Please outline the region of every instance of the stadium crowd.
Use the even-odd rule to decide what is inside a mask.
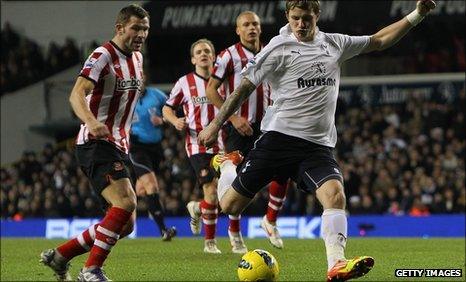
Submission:
[[[382,214],[422,216],[439,213],[464,213],[466,208],[465,179],[465,134],[464,129],[465,93],[463,88],[454,102],[428,100],[413,93],[404,103],[372,107],[347,104],[340,99],[335,122],[339,133],[336,154],[344,174],[349,214]],[[35,217],[89,217],[102,215],[98,197],[94,194],[82,172],[77,168],[72,149],[47,145],[41,153],[25,152],[21,160],[13,165],[1,168],[1,217],[16,219]],[[185,203],[202,198],[202,193],[195,181],[185,153],[182,135],[172,127],[166,126],[163,142],[164,158],[161,164],[158,179],[161,190],[160,195],[167,216],[186,216]],[[289,189],[286,202],[280,214],[287,215],[319,215],[322,209],[313,195],[306,195],[298,189]],[[262,215],[266,209],[268,193],[265,188],[256,197],[256,201],[243,214]],[[137,209],[140,216],[147,216],[147,204],[139,200]]]
[[[81,53],[74,40],[68,37],[62,46],[52,41],[44,53],[44,47],[39,46],[36,42],[28,38],[17,31],[6,21],[1,29],[1,63],[0,82],[1,94],[11,92],[39,81],[47,77],[72,66],[78,63],[81,58]]]

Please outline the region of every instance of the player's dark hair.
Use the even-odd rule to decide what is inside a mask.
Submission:
[[[320,4],[319,0],[287,0],[286,3],[286,13],[289,13],[290,10],[294,8],[300,8],[300,9],[313,11],[316,15],[320,13]]]
[[[215,56],[215,49],[213,43],[209,40],[205,38],[201,38],[203,39],[200,39],[191,44],[190,50],[190,54],[192,58],[194,54],[194,50],[195,46],[201,43],[205,43],[208,44],[211,49],[213,56]]]
[[[121,24],[123,25],[127,23],[131,17],[131,16],[135,16],[141,19],[146,18],[144,17],[150,18],[149,14],[145,9],[140,6],[136,4],[132,4],[130,5],[125,7],[121,9],[117,16],[116,23],[117,24]]]

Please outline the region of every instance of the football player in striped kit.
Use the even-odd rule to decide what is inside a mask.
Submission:
[[[215,56],[214,45],[207,39],[200,39],[192,44],[190,50],[192,63],[195,67],[195,71],[181,77],[175,84],[163,109],[163,117],[178,130],[186,132],[185,148],[191,164],[196,174],[199,184],[203,188],[204,198],[201,202],[192,201],[188,203],[187,207],[191,217],[190,227],[194,235],[201,234],[201,218],[204,225],[205,237],[204,252],[209,253],[220,254],[215,237],[218,214],[217,181],[215,173],[210,165],[212,157],[223,149],[223,140],[221,135],[210,148],[200,145],[197,139],[199,133],[215,116],[218,111],[206,96],[206,86],[211,73]],[[232,251],[236,253],[244,253],[248,250],[242,241],[233,247]],[[182,107],[186,117],[176,117],[176,111],[177,107]]]
[[[136,197],[130,178],[132,167],[128,154],[129,150],[129,133],[134,109],[141,91],[143,80],[143,58],[141,50],[149,31],[149,14],[140,6],[133,4],[121,9],[116,19],[115,34],[112,40],[95,49],[85,62],[70,96],[70,103],[75,113],[82,121],[81,128],[76,141],[76,156],[78,164],[90,181],[92,187],[101,200],[107,215],[100,222],[92,226],[77,237],[53,249],[44,250],[41,254],[41,262],[52,269],[58,281],[72,280],[69,273],[69,261],[76,256],[89,252],[89,256],[78,276],[78,281],[109,281],[101,268],[113,246],[121,239],[132,232],[135,219]]]

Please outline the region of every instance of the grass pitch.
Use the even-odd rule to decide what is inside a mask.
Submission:
[[[231,253],[227,238],[218,238],[219,248],[224,252],[220,255],[203,254],[203,238],[176,238],[171,242],[163,242],[157,238],[150,239],[125,239],[119,242],[108,258],[105,267],[108,277],[116,281],[237,281],[236,268],[241,256]],[[348,258],[359,255],[372,255],[375,259],[375,265],[372,271],[358,281],[464,281],[465,269],[465,239],[434,239],[367,238],[361,239],[349,239],[346,253]],[[264,239],[245,239],[249,249],[261,248],[270,251],[277,259],[280,268],[279,281],[324,281],[326,270],[325,248],[322,240],[284,239],[285,248],[281,250],[275,249]],[[0,281],[50,281],[54,279],[51,270],[38,263],[41,250],[54,247],[65,240],[27,239],[9,239],[1,238],[1,258]],[[463,278],[396,278],[394,274],[396,268],[462,268]],[[71,274],[76,277],[86,258],[85,254],[72,261]]]

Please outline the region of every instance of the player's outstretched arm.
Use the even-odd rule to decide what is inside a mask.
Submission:
[[[89,130],[91,134],[98,138],[109,136],[110,132],[106,125],[98,121],[94,116],[90,110],[85,99],[86,95],[90,93],[94,88],[94,84],[89,80],[82,77],[78,77],[70,95],[69,100],[72,108],[75,114],[87,125]]]
[[[203,130],[199,134],[199,142],[205,146],[209,146],[213,144],[217,139],[218,132],[224,123],[240,106],[250,95],[254,90],[256,86],[246,78],[242,78],[240,85],[236,88],[232,94],[228,96],[228,97],[223,104],[219,112],[209,125]]]
[[[405,36],[409,30],[421,22],[428,13],[435,8],[436,4],[433,0],[418,0],[416,9],[408,15],[402,19],[382,29],[375,34],[371,36],[370,43],[362,53],[365,53],[373,51],[378,50],[378,51],[386,49],[392,46]]]

